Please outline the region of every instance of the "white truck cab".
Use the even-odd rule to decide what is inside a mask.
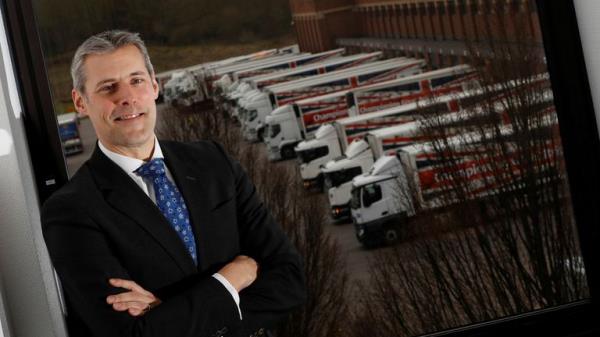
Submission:
[[[253,89],[249,89],[251,90],[246,91],[242,96],[237,99],[237,103],[235,105],[237,109],[237,118],[241,125],[242,135],[244,132],[244,126],[246,121],[249,117],[250,111],[253,108],[252,103],[256,96],[261,94],[260,90]]]
[[[344,177],[345,182],[335,186],[330,186],[328,193],[332,214],[334,218],[350,216],[349,209],[349,205],[351,198],[351,181],[353,177],[369,170],[376,160],[400,147],[408,145],[416,139],[415,137],[418,132],[418,122],[410,122],[384,128],[377,129],[370,131],[361,139],[355,139],[349,146],[345,156],[328,162],[326,166],[322,170],[326,178],[325,183],[326,185],[331,182],[327,177]],[[351,146],[353,147],[354,155],[350,155]],[[361,172],[352,169],[360,166]],[[349,176],[352,172],[355,176]],[[338,179],[339,184],[342,179]]]
[[[293,115],[291,105],[288,104],[277,108],[264,118],[267,126],[265,142],[267,146],[268,156],[269,160],[273,161],[277,160],[293,158],[295,156],[294,147],[297,145],[299,137],[295,134],[290,139],[289,132],[282,132],[285,127],[286,130],[296,123],[294,119],[289,117]]]
[[[321,190],[323,185],[323,175],[321,171],[325,164],[336,157],[332,157],[331,154],[338,156],[342,151],[339,143],[337,140],[337,136],[335,128],[330,123],[319,127],[316,132],[314,138],[300,142],[295,148],[295,151],[300,163],[300,170],[305,189],[317,189]]]
[[[380,157],[373,165],[369,172],[355,177],[352,181],[351,215],[358,241],[368,248],[386,243],[391,244],[398,240],[400,227],[410,213],[414,213],[410,198],[401,198],[397,195],[406,191],[402,186],[406,184],[406,179],[399,159],[395,155]]]
[[[183,106],[188,107],[196,103],[201,101],[205,98],[204,94],[199,85],[199,83],[191,72],[186,70],[174,73],[169,81],[165,85],[164,102],[173,106]]]
[[[243,108],[245,112],[245,116],[241,120],[244,139],[252,142],[264,140],[265,122],[265,118],[271,111],[269,97],[262,91],[256,89],[252,91],[253,94],[247,98],[243,105]]]
[[[246,83],[242,82],[236,89],[225,96],[225,101],[228,107],[228,111],[231,116],[239,119],[239,112],[240,114],[239,108],[238,101],[246,94],[253,89]]]
[[[324,179],[324,189],[328,191],[328,195],[331,211],[331,215],[333,219],[340,219],[350,216],[350,205],[352,182],[352,178],[368,170],[373,165],[373,157],[367,143],[362,140],[354,140],[348,147],[343,156],[329,162],[321,169]]]

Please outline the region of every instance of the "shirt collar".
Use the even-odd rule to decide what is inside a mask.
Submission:
[[[98,144],[101,151],[111,160],[127,173],[132,175],[139,167],[145,163],[144,161],[136,158],[130,157],[120,154],[114,152],[105,147],[99,139]],[[154,150],[150,159],[160,158],[164,158],[161,148],[158,141],[156,137],[155,138]]]

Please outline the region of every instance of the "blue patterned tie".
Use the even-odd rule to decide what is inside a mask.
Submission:
[[[197,257],[194,236],[190,223],[189,216],[183,197],[175,185],[168,179],[166,175],[164,162],[162,158],[155,158],[144,164],[137,169],[135,173],[144,178],[152,181],[155,193],[156,201],[157,206],[175,230],[193,259],[197,266]]]

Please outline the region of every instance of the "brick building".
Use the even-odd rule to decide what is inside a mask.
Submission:
[[[541,45],[541,36],[534,0],[400,0],[392,1],[370,0],[289,0],[295,29],[301,50],[315,52],[342,46],[353,52],[372,50],[383,50],[388,56],[399,55],[425,58],[433,69],[464,62],[467,55],[467,40],[471,46],[482,40],[504,43],[509,43],[517,39]]]

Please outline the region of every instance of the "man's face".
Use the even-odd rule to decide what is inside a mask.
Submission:
[[[89,55],[84,62],[84,71],[86,76],[85,93],[81,93],[73,88],[72,97],[76,108],[81,114],[89,116],[99,139],[108,149],[126,153],[130,150],[138,149],[153,145],[154,139],[154,130],[156,119],[156,109],[155,100],[158,95],[158,86],[156,80],[151,77],[146,68],[142,54],[133,44],[119,48],[111,53],[96,55]]]

